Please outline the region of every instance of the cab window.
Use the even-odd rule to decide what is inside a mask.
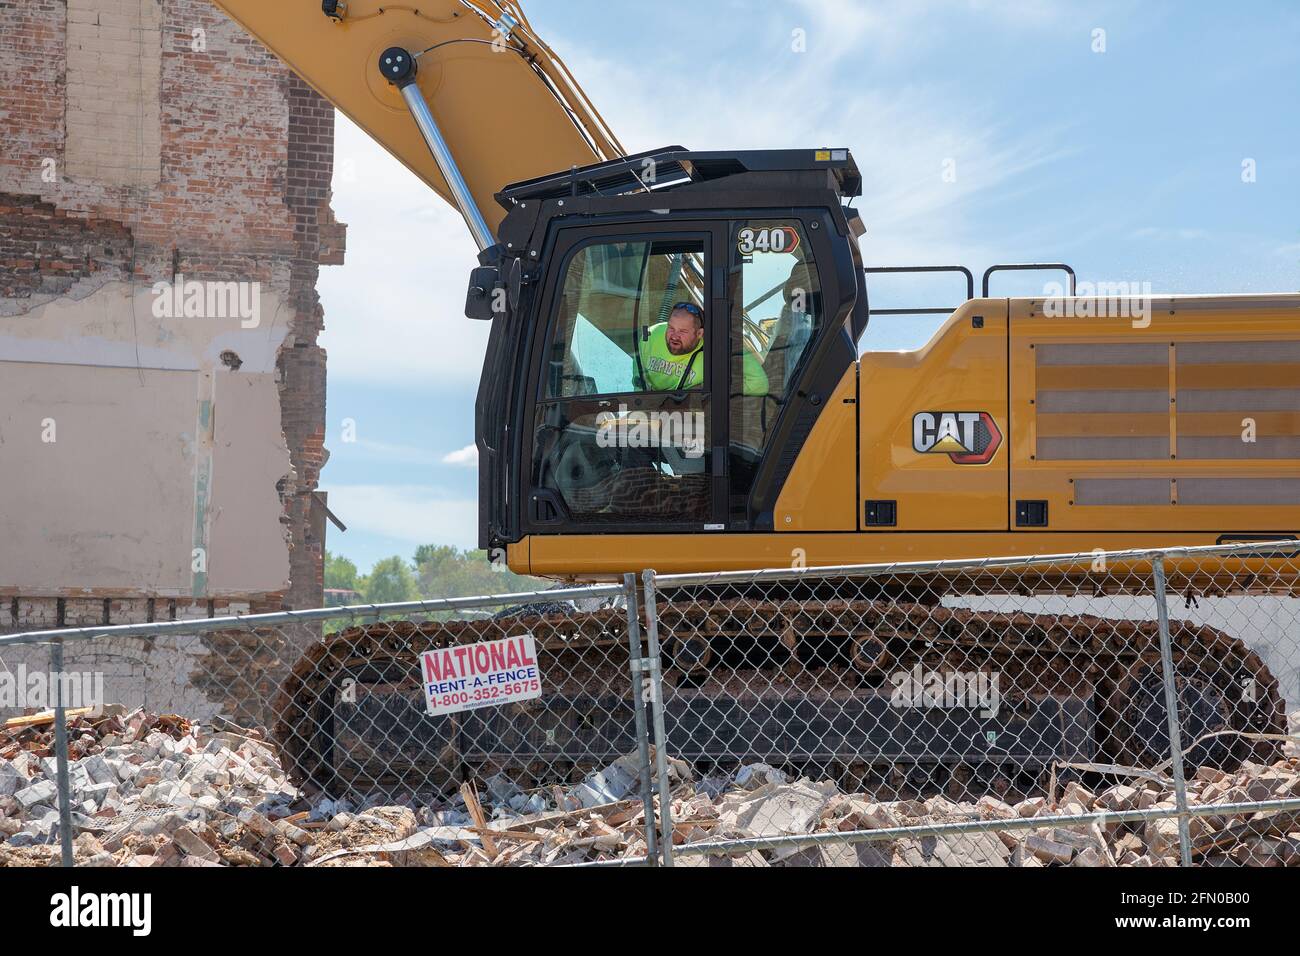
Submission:
[[[820,282],[803,220],[745,220],[732,225],[730,288],[732,307],[730,346],[730,482],[733,511],[744,508],[756,470],[784,405],[788,402],[810,346],[824,320]]]
[[[581,395],[622,393],[647,390],[644,362],[650,351],[646,343],[667,320],[675,304],[686,301],[700,307],[703,302],[704,240],[610,242],[585,246],[571,257],[561,287],[555,333],[551,343],[543,398],[565,398]]]
[[[665,524],[708,523],[712,514],[712,478],[709,433],[710,383],[684,391],[656,390],[666,376],[646,373],[652,362],[664,360],[656,348],[676,304],[689,303],[701,309],[706,299],[706,238],[610,240],[582,246],[568,256],[555,300],[533,427],[530,514],[533,525],[625,524],[647,532]]]

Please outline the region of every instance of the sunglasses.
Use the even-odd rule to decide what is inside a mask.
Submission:
[[[673,306],[672,312],[675,312],[680,310],[685,311],[702,320],[704,318],[704,314],[701,308],[693,303],[689,302],[679,302]]]

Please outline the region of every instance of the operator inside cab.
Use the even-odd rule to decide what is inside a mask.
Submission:
[[[706,364],[704,353],[704,311],[693,302],[677,302],[666,321],[651,327],[640,345],[640,363],[645,388],[650,391],[675,392],[698,388],[703,384]],[[765,396],[769,391],[768,377],[758,359],[746,351],[743,357],[743,393],[747,396]]]

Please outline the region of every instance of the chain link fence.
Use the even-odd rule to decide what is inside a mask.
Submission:
[[[13,862],[45,862],[59,843],[63,862],[145,865],[565,864],[598,859],[608,863],[640,862],[657,853],[649,771],[653,761],[639,679],[641,630],[624,585],[603,585],[507,595],[24,634],[0,639],[0,658],[10,670],[66,675],[49,683],[60,711],[10,719],[0,743],[0,826]],[[133,663],[125,678],[113,664],[125,655]],[[150,645],[167,650],[150,659]]]
[[[669,752],[691,763],[700,780],[675,791],[669,805],[677,860],[728,865],[1300,865],[1300,756],[1287,715],[1299,711],[1300,607],[1294,546],[1263,546],[1243,560],[1241,548],[1075,555],[1025,559],[652,578],[656,635],[663,649],[665,719]]]
[[[102,865],[388,865],[1033,866],[1300,865],[1300,729],[1288,714],[1300,716],[1300,545],[1276,544],[978,561],[667,576],[512,595],[32,633],[0,638],[0,672],[30,691],[41,675],[50,712],[14,707],[0,738],[0,852],[8,863]]]

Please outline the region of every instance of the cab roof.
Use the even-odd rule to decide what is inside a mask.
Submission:
[[[670,146],[509,185],[495,196],[506,210],[523,200],[541,200],[591,195],[614,196],[648,190],[655,192],[670,190],[689,184],[721,182],[732,176],[751,173],[779,175],[814,171],[828,171],[840,197],[849,198],[861,195],[862,181],[860,172],[850,150],[843,148],[768,150],[716,152],[692,152],[680,146]]]

